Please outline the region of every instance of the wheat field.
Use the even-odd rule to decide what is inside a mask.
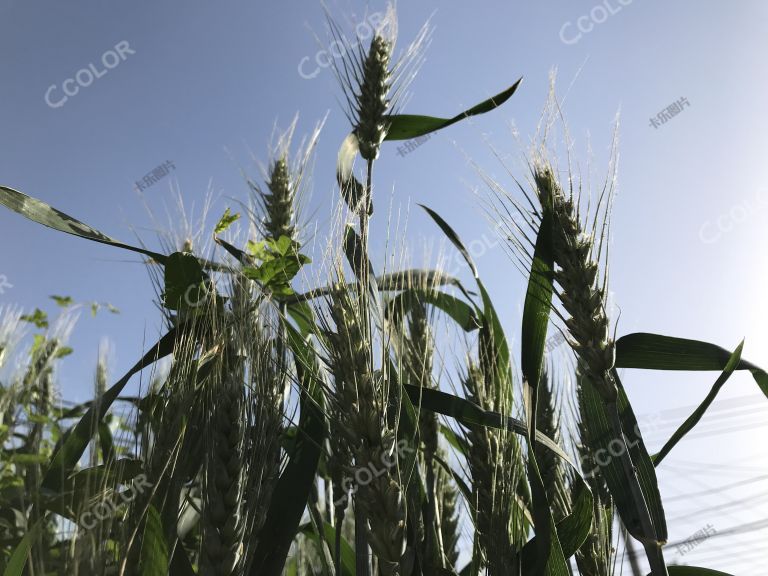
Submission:
[[[301,139],[293,122],[272,141],[261,179],[244,182],[247,199],[225,211],[203,244],[163,242],[158,249],[124,243],[10,186],[0,186],[0,203],[11,211],[57,231],[139,254],[157,291],[164,333],[120,380],[108,381],[108,353],[96,365],[92,400],[74,405],[62,402],[56,387],[56,365],[73,351],[67,345],[78,311],[69,298],[59,297],[55,321],[41,310],[0,309],[0,365],[14,368],[0,387],[0,569],[4,576],[43,575],[399,576],[432,575],[606,576],[621,573],[621,555],[631,549],[654,576],[717,576],[725,573],[700,567],[670,565],[665,558],[668,524],[655,468],[697,424],[734,371],[749,371],[761,391],[768,395],[768,373],[741,357],[742,345],[731,351],[715,344],[650,333],[623,334],[608,304],[609,255],[614,172],[593,191],[553,149],[547,131],[526,154],[528,171],[505,183],[484,175],[488,206],[509,256],[509,280],[525,286],[519,349],[514,349],[468,248],[436,206],[421,207],[434,224],[433,233],[462,258],[472,274],[471,286],[440,269],[399,268],[405,257],[372,253],[371,220],[386,217],[387,196],[375,184],[381,149],[444,130],[474,115],[492,114],[520,89],[520,81],[450,119],[399,113],[404,92],[420,64],[430,33],[426,26],[398,53],[397,15],[391,6],[372,38],[333,64],[350,130],[337,155],[334,224],[326,246],[311,253],[304,202],[312,187],[310,175],[317,147],[326,146],[321,125]],[[710,393],[655,454],[649,452],[618,369],[715,372]],[[542,121],[548,127],[561,122],[554,91]],[[549,344],[553,335],[568,343],[568,355],[554,355]],[[145,380],[138,397],[124,391],[143,371]],[[330,38],[342,41],[342,29],[329,17]],[[28,330],[35,332],[31,346],[21,345]],[[392,263],[384,271],[373,265],[383,259]]]

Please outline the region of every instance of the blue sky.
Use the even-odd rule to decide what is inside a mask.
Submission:
[[[410,89],[406,112],[449,116],[496,93],[523,75],[521,89],[500,110],[443,131],[403,158],[387,145],[377,166],[378,208],[373,224],[374,238],[386,236],[388,207],[411,209],[404,241],[416,255],[438,232],[414,203],[428,204],[451,222],[464,239],[490,245],[476,260],[512,336],[517,330],[524,281],[493,238],[472,189],[484,186],[467,157],[512,189],[512,182],[489,148],[499,149],[515,176],[524,176],[520,158],[534,134],[547,95],[549,72],[557,68],[557,89],[574,143],[574,159],[598,181],[605,175],[615,116],[620,113],[618,191],[614,208],[610,285],[621,314],[617,332],[648,331],[708,340],[732,349],[746,336],[745,357],[768,366],[766,280],[761,259],[768,235],[768,184],[766,180],[768,70],[757,63],[768,47],[768,5],[757,0],[734,3],[644,0],[509,2],[500,1],[399,3],[401,45],[407,43],[430,16],[434,31],[425,62]],[[144,192],[144,200],[164,224],[175,186],[198,217],[209,185],[215,194],[208,225],[228,206],[248,193],[239,168],[258,176],[249,151],[264,160],[274,124],[285,127],[299,111],[298,134],[305,134],[328,112],[318,150],[310,210],[321,229],[330,221],[335,194],[333,173],[336,150],[349,129],[339,102],[341,92],[327,67],[305,79],[320,49],[312,31],[325,39],[323,10],[316,1],[188,3],[29,2],[0,0],[0,182],[50,203],[112,236],[132,242],[135,230],[148,245],[157,247],[151,219],[133,188],[136,180],[168,160],[176,169]],[[123,312],[82,318],[71,339],[76,353],[63,363],[60,380],[63,397],[82,400],[89,395],[99,340],[107,334],[115,345],[113,376],[123,373],[157,335],[161,325],[147,273],[133,255],[44,229],[7,211],[0,211],[0,276],[13,286],[0,293],[0,305],[46,306],[49,294],[67,294],[79,301],[109,301]],[[726,385],[720,410],[700,425],[713,433],[685,441],[659,470],[665,497],[698,492],[768,472],[766,445],[755,441],[764,403],[750,378],[738,374]],[[685,411],[665,412],[698,403],[716,376],[636,372],[624,378],[637,412],[670,425],[683,419]],[[673,540],[684,539],[710,522],[720,531],[764,517],[766,508],[726,505],[750,494],[747,488],[669,504]],[[711,539],[683,559],[737,572],[768,553],[755,552],[760,532]],[[56,109],[45,103],[48,88],[60,99],[63,82],[92,63],[102,75]],[[383,2],[330,1],[331,12],[359,19],[383,9]],[[690,104],[656,129],[650,119],[682,97]],[[108,70],[101,57],[121,44],[124,59]],[[753,553],[737,560],[724,551],[735,541]],[[727,504],[710,518],[687,513]],[[649,437],[660,445],[671,430],[663,426]],[[372,244],[382,254],[383,239]]]

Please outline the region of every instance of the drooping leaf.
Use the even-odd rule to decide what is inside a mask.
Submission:
[[[413,405],[453,418],[465,426],[481,426],[499,429],[505,429],[525,437],[528,433],[528,426],[522,421],[510,416],[506,416],[495,412],[483,410],[480,406],[466,399],[435,389],[430,389],[408,384],[404,384],[403,386]],[[558,445],[545,435],[537,431],[535,441],[553,452],[580,475],[581,471],[569,456]]]
[[[451,295],[441,291],[428,288],[409,288],[401,292],[390,301],[387,306],[388,316],[393,322],[398,323],[417,303],[429,304],[443,311],[451,318],[464,330],[468,332],[475,330],[481,325],[474,308],[465,302]]]
[[[717,345],[695,340],[672,337],[649,333],[634,333],[619,338],[616,343],[616,368],[632,368],[656,370],[723,371],[731,356],[731,352]],[[761,368],[742,358],[736,370],[749,370],[761,390],[768,398],[768,374]]]
[[[97,242],[106,244],[140,253],[148,256],[158,262],[164,263],[166,258],[164,255],[123,243],[108,236],[41,201],[26,195],[14,189],[4,186],[0,186],[0,204],[33,221],[56,230]]]
[[[458,235],[448,223],[438,214],[433,210],[425,205],[419,204],[420,207],[425,210],[435,223],[439,226],[441,230],[460,253],[470,268],[475,279],[479,279],[479,274],[476,266],[469,252]]]
[[[673,434],[660,451],[653,458],[654,465],[658,466],[680,440],[696,426],[712,403],[722,387],[730,377],[741,361],[741,355],[744,343],[743,340],[738,346],[729,359],[723,371],[716,381],[703,401]]]

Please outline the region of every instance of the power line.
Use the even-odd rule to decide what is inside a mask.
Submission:
[[[722,531],[719,531],[709,536],[708,539],[712,539],[725,536],[730,536],[744,533],[748,533],[768,528],[768,519],[763,519],[727,529]],[[691,539],[668,543],[667,546],[672,547],[687,543]]]
[[[768,492],[760,495],[757,494],[737,500],[730,501],[720,505],[708,507],[705,513],[710,513],[713,511],[720,510],[734,506],[739,506],[747,502],[752,502],[753,504],[768,499]],[[676,522],[699,515],[702,513],[699,509],[692,512],[667,520],[669,523]]]

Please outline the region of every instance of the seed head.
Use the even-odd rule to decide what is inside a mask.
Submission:
[[[355,128],[359,143],[361,156],[367,160],[372,160],[378,157],[379,149],[386,135],[387,127],[387,115],[390,105],[391,72],[390,67],[393,45],[378,33],[372,39],[363,67],[363,73],[357,96],[357,122]]]
[[[282,157],[272,163],[270,170],[267,193],[261,194],[265,211],[264,226],[270,238],[279,239],[282,235],[294,239],[295,234],[294,215],[295,186],[292,181],[286,157]]]
[[[614,364],[615,346],[610,336],[610,328],[605,305],[605,288],[601,286],[598,262],[593,258],[595,245],[594,235],[584,231],[578,212],[577,202],[564,194],[551,167],[547,165],[534,166],[534,177],[540,202],[545,210],[550,210],[552,215],[552,243],[553,257],[556,267],[554,278],[560,287],[559,298],[569,317],[564,321],[572,338],[572,344],[578,358],[580,369],[593,383],[605,401],[616,401],[617,388],[610,371]]]

